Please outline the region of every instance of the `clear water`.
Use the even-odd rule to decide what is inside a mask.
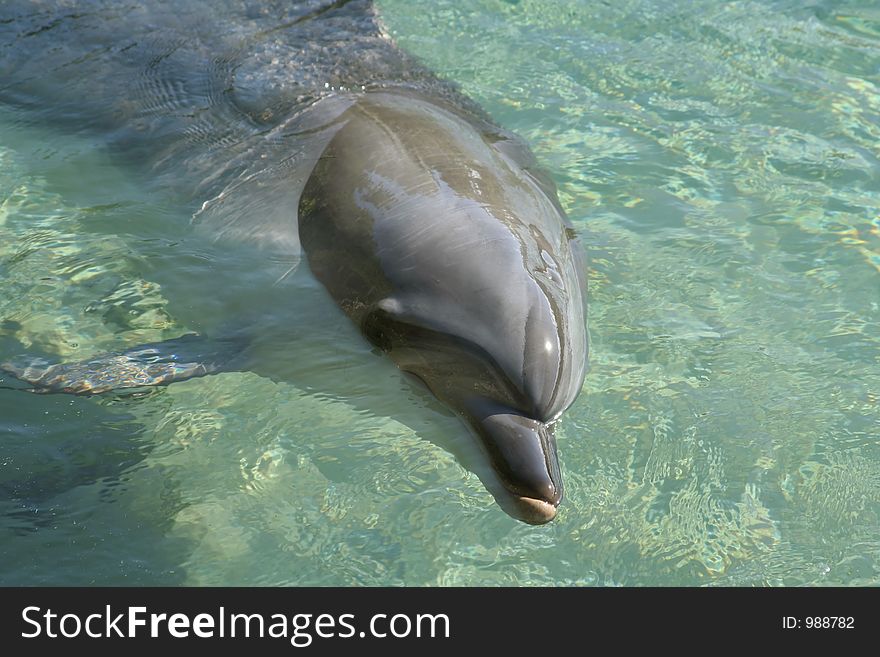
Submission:
[[[442,447],[444,436],[463,429],[414,392],[392,367],[371,353],[306,279],[286,358],[307,373],[299,383],[279,383],[250,374],[228,374],[183,382],[147,395],[85,398],[0,391],[0,584],[726,585],[880,584],[880,4],[869,2],[758,1],[382,0],[385,22],[400,44],[461,85],[504,125],[525,136],[560,186],[561,197],[589,252],[592,367],[582,394],[558,427],[559,448],[568,490],[557,521],[545,527],[530,527],[506,517],[480,483]],[[20,117],[6,109],[0,118],[0,338],[1,353],[24,347],[63,360],[177,335],[225,309],[214,296],[247,283],[248,264],[189,238],[178,209],[147,194],[139,181],[90,138],[22,127]]]

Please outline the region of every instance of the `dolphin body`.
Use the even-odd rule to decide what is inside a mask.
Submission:
[[[528,523],[544,523],[554,518],[564,492],[552,426],[581,390],[587,359],[584,265],[553,185],[521,139],[494,124],[479,107],[400,50],[387,38],[371,3],[364,0],[293,2],[207,1],[119,3],[108,0],[9,1],[0,8],[0,100],[29,108],[34,119],[102,132],[119,152],[149,172],[155,182],[194,206],[196,229],[213,239],[249,243],[297,261],[303,254],[311,271],[365,337],[465,421],[493,473],[482,478],[505,512]],[[248,369],[246,335],[225,340],[188,336],[64,365],[2,366],[41,392],[93,394],[115,389],[162,384],[231,369]]]

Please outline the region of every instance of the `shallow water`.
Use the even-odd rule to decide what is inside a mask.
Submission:
[[[188,381],[143,395],[82,398],[0,389],[0,583],[4,584],[847,585],[880,584],[880,9],[875,2],[735,1],[381,1],[385,23],[398,42],[478,100],[499,122],[526,137],[552,176],[589,255],[592,367],[581,395],[558,426],[559,450],[567,488],[558,519],[546,527],[530,527],[506,517],[480,483],[442,447],[464,429],[367,348],[306,274],[298,273],[286,286],[299,294],[283,320],[292,337],[289,352],[277,355],[301,373],[294,385],[237,372]],[[25,126],[21,116],[6,108],[0,115],[0,356],[26,350],[62,361],[182,334],[226,315],[238,289],[254,305],[276,305],[251,257],[192,237],[178,208],[154,196],[94,138]]]

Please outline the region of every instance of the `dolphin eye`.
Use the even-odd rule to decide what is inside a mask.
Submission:
[[[361,323],[361,332],[367,340],[382,351],[390,351],[393,341],[394,331],[393,326],[397,321],[384,309],[377,306],[370,310],[364,317]]]
[[[363,334],[370,342],[383,351],[390,351],[395,343],[408,336],[411,341],[417,333],[423,333],[426,329],[413,322],[411,317],[408,317],[401,302],[393,297],[386,297],[373,304],[364,316],[361,322],[361,330]]]
[[[527,415],[531,410],[531,405],[487,350],[476,343],[462,337],[422,325],[418,321],[402,312],[399,307],[383,303],[377,303],[365,314],[361,323],[361,331],[365,338],[376,347],[385,352],[393,352],[399,369],[414,375],[437,394],[441,394],[446,382],[451,379],[457,380],[463,377],[473,381],[473,386],[468,395],[485,398]]]

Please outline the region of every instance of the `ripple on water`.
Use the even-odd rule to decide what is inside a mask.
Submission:
[[[880,549],[876,531],[880,509],[880,226],[877,143],[880,138],[880,14],[865,3],[835,2],[811,7],[795,0],[714,2],[523,0],[517,3],[383,0],[379,4],[395,38],[482,103],[500,122],[525,136],[554,178],[589,258],[592,365],[583,393],[557,426],[567,494],[555,523],[542,527],[522,526],[501,513],[476,476],[466,472],[444,448],[443,435],[462,431],[459,423],[421,402],[404,383],[316,310],[314,329],[327,336],[290,357],[310,378],[304,383],[234,373],[181,383],[148,395],[73,400],[0,390],[0,425],[6,436],[3,583],[93,583],[460,585],[878,585]],[[211,246],[170,242],[177,217],[85,139],[21,129],[14,114],[0,120],[0,345],[62,360],[180,335],[202,319],[223,314],[213,284],[234,282],[247,265],[235,262],[210,277]],[[97,189],[100,178],[126,182]]]

